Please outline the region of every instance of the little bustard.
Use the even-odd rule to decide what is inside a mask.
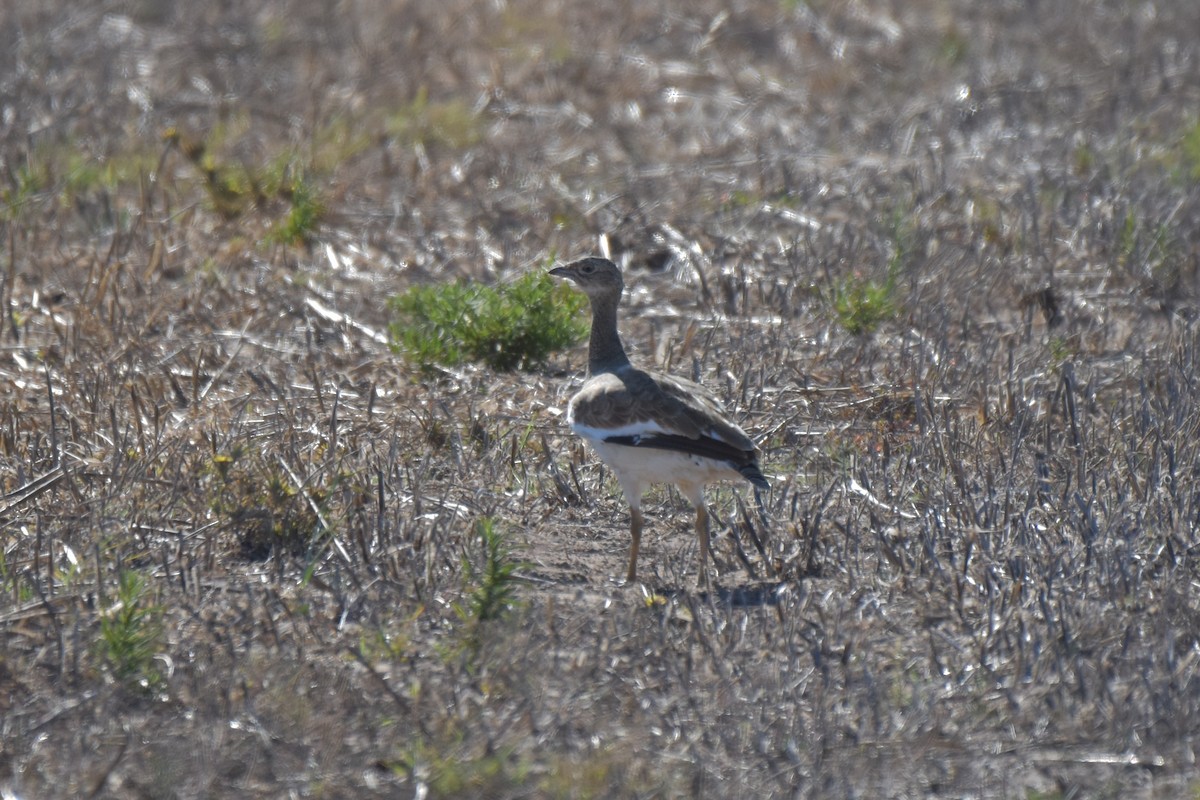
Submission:
[[[763,490],[769,485],[760,468],[757,449],[745,432],[731,420],[716,397],[696,382],[635,368],[629,361],[618,332],[617,311],[624,287],[620,269],[608,259],[590,256],[550,270],[549,274],[570,279],[589,297],[592,312],[587,381],[569,402],[567,420],[573,431],[585,439],[615,474],[630,506],[631,547],[627,581],[635,581],[643,520],[640,499],[650,484],[673,482],[695,507],[695,526],[699,541],[699,586],[708,586],[707,564],[710,546],[704,486],[720,480],[742,478]]]

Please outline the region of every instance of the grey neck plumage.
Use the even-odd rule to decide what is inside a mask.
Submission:
[[[592,323],[589,344],[589,375],[616,372],[630,364],[617,329],[617,308],[621,295],[614,297],[591,297],[592,315]]]

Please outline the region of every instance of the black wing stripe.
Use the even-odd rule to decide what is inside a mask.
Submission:
[[[608,443],[634,447],[639,447],[675,451],[701,456],[723,461],[741,462],[745,460],[747,455],[745,451],[710,437],[693,438],[674,434],[651,434],[647,435],[615,436],[607,437],[604,441]]]

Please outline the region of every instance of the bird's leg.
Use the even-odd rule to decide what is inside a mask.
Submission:
[[[630,527],[631,541],[630,560],[627,575],[627,581],[632,582],[636,580],[636,567],[640,546],[640,541],[643,524],[643,518],[639,507],[631,506],[630,515]]]
[[[699,565],[698,588],[707,589],[709,584],[708,575],[708,567],[710,544],[707,507],[702,499],[695,507],[695,524],[699,542]]]

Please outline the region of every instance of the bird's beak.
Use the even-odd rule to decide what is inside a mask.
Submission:
[[[570,278],[572,274],[567,267],[563,266],[550,269],[548,274],[559,277]]]

